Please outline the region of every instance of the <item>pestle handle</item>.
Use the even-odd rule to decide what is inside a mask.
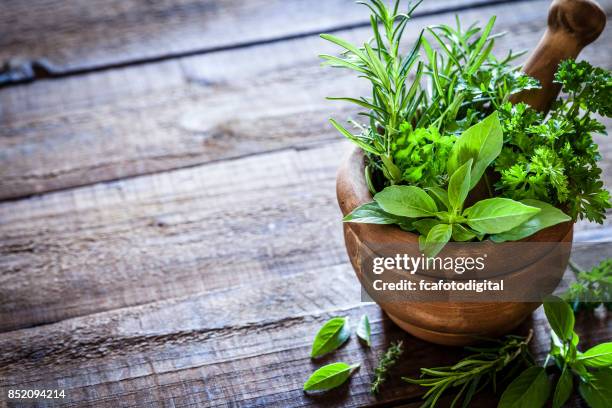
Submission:
[[[554,0],[550,6],[548,18],[548,26],[538,45],[528,59],[523,69],[525,73],[539,80],[541,84],[541,89],[524,91],[511,97],[512,103],[524,102],[541,112],[547,113],[560,91],[560,85],[552,82],[560,62],[567,59],[575,59],[583,48],[597,39],[604,29],[606,22],[606,14],[595,0]]]

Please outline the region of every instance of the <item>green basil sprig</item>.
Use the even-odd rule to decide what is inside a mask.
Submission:
[[[510,384],[502,396],[499,408],[526,406],[537,408],[545,405],[550,391],[550,383],[545,370],[550,360],[554,361],[560,372],[554,390],[552,404],[553,408],[559,408],[563,406],[573,391],[575,376],[578,382],[578,390],[583,398],[591,408],[604,408],[612,406],[612,342],[604,343],[597,345],[583,353],[578,350],[579,338],[574,329],[575,320],[573,312],[570,306],[560,298],[554,296],[550,296],[544,300],[544,310],[552,330],[551,335],[551,348],[543,367],[532,367],[523,373]],[[518,404],[523,400],[526,404]]]

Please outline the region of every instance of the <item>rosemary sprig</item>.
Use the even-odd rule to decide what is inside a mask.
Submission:
[[[389,371],[397,362],[399,358],[403,352],[403,342],[401,341],[392,343],[385,353],[381,358],[377,367],[375,370],[375,378],[372,383],[371,388],[371,392],[374,394],[378,393],[381,385],[385,382],[388,376]]]
[[[507,368],[511,369],[507,377],[511,378],[513,373],[520,368],[522,364],[533,365],[533,360],[528,351],[527,346],[534,335],[531,330],[526,338],[518,336],[507,336],[502,340],[496,341],[490,347],[469,347],[465,348],[475,353],[463,359],[453,366],[430,368],[421,368],[421,377],[417,379],[402,377],[407,382],[430,388],[423,397],[425,401],[422,407],[434,407],[438,400],[447,389],[454,388],[460,388],[450,406],[453,407],[463,398],[462,408],[468,406],[474,394],[491,384],[496,387],[498,373]]]

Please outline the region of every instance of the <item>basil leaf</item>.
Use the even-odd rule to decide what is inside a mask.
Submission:
[[[612,384],[612,369],[608,368],[593,371],[589,382],[581,382],[579,386],[579,390],[582,397],[591,408],[608,408],[612,407],[612,387],[609,385]]]
[[[464,202],[470,190],[470,181],[471,167],[474,159],[470,159],[457,169],[450,178],[448,188],[448,199],[452,208],[455,212],[459,212],[462,210]]]
[[[553,399],[553,408],[561,408],[565,403],[571,394],[573,387],[573,378],[570,369],[567,367],[565,367],[562,372],[559,378],[554,392]]]
[[[331,319],[324,324],[317,334],[314,340],[311,353],[311,358],[317,358],[335,350],[343,344],[350,337],[349,322],[348,316],[347,318],[336,317]]]
[[[448,174],[453,174],[460,166],[469,161],[469,159],[473,159],[470,177],[470,191],[475,186],[483,175],[487,167],[498,157],[501,152],[503,143],[503,133],[501,124],[499,120],[498,113],[496,111],[487,118],[463,132],[456,141],[451,151],[447,164],[447,168]]]
[[[447,191],[440,187],[435,186],[433,187],[424,188],[432,197],[433,198],[438,201],[438,204],[442,204],[447,210],[450,209],[450,205]]]
[[[427,219],[421,219],[414,222],[413,225],[420,234],[424,236],[427,236],[431,229],[435,226],[440,224],[441,222],[440,220],[429,218],[425,218]]]
[[[548,398],[550,391],[550,384],[545,369],[541,367],[532,366],[519,375],[507,388],[502,395],[497,408],[538,408],[544,406]]]
[[[547,296],[544,300],[544,311],[550,325],[555,334],[563,341],[570,341],[573,336],[573,331],[575,322],[575,318],[571,307],[564,301],[560,298],[555,296]]]
[[[468,241],[476,237],[477,237],[477,233],[469,229],[462,225],[458,224],[452,224],[452,236],[453,240],[459,242],[463,242]]]
[[[515,241],[528,237],[545,228],[564,222],[570,221],[571,217],[567,215],[557,208],[547,203],[537,200],[529,199],[519,201],[528,206],[539,208],[541,211],[525,222],[510,230],[499,234],[492,235],[491,238],[494,242]]]
[[[440,224],[435,226],[431,229],[427,235],[425,242],[424,248],[422,248],[423,253],[428,257],[435,257],[449,241],[451,237],[452,231],[452,226],[448,224]]]
[[[398,224],[410,221],[407,218],[395,216],[386,212],[375,202],[370,202],[358,207],[343,218],[344,222],[366,223],[375,224]]]
[[[371,329],[368,316],[364,314],[361,318],[356,331],[357,336],[365,342],[369,346],[371,346]]]
[[[588,350],[578,357],[577,359],[583,362],[586,366],[599,368],[602,367],[608,367],[612,366],[612,342],[608,342],[597,345]]]
[[[430,216],[438,210],[434,200],[422,189],[414,186],[390,186],[375,195],[374,199],[384,211],[394,215],[413,218]]]
[[[337,362],[322,367],[316,370],[308,379],[304,384],[303,389],[305,391],[323,391],[335,388],[343,384],[351,376],[353,372],[359,368],[359,364],[350,365],[341,362]]]
[[[471,207],[465,210],[463,215],[467,217],[467,224],[476,231],[486,234],[494,234],[507,231],[521,224],[540,212],[540,208],[531,207],[510,199],[504,198],[490,198],[478,202]]]

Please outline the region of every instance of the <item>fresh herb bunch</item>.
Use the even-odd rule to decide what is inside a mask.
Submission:
[[[407,382],[429,388],[427,392],[423,397],[425,401],[421,408],[434,407],[439,399],[446,390],[457,389],[457,393],[450,407],[456,406],[461,400],[463,407],[468,407],[472,397],[490,384],[496,389],[497,383],[497,378],[500,373],[506,373],[506,378],[510,378],[523,367],[533,365],[533,360],[527,347],[532,338],[532,331],[526,338],[518,336],[507,336],[502,340],[493,341],[490,346],[480,347],[467,347],[466,349],[474,353],[464,358],[452,366],[429,368],[421,368],[421,377],[417,379],[403,378]]]
[[[560,298],[551,296],[544,301],[544,308],[546,316],[551,327],[551,348],[542,367],[534,366],[520,374],[508,387],[501,397],[499,408],[509,407],[518,402],[527,402],[535,408],[541,407],[552,398],[552,408],[561,408],[569,398],[574,388],[574,378],[578,383],[578,389],[582,397],[591,408],[606,408],[612,405],[612,343],[601,343],[584,352],[578,350],[579,338],[574,329],[575,318],[571,307]],[[549,362],[553,362],[559,373],[554,390],[551,396],[552,386],[548,374]]]
[[[502,132],[498,114],[494,113],[484,120],[466,130],[456,141],[449,153],[445,168],[451,176],[447,188],[435,187],[424,189],[414,186],[391,186],[374,195],[374,202],[358,207],[344,218],[345,221],[384,224],[398,223],[403,229],[410,231],[418,230],[420,248],[427,257],[435,257],[451,239],[460,242],[489,237],[496,242],[521,239],[549,226],[571,220],[568,216],[556,208],[544,202],[533,200],[516,201],[508,198],[494,197],[479,201],[469,208],[465,208],[465,202],[469,193],[485,175],[486,169],[497,157],[502,149]]]
[[[455,366],[432,368],[421,368],[421,379],[403,378],[407,382],[430,388],[423,397],[424,401],[423,407],[434,407],[443,393],[452,388],[459,390],[450,407],[456,406],[461,400],[463,408],[468,406],[474,395],[490,385],[496,390],[498,374],[505,373],[504,380],[512,380],[500,397],[498,408],[522,407],[541,408],[550,400],[553,408],[561,408],[571,395],[576,381],[581,396],[591,408],[609,408],[612,404],[612,343],[601,343],[584,352],[578,351],[579,338],[574,329],[575,318],[570,306],[560,298],[551,296],[544,300],[545,314],[551,327],[551,348],[542,367],[535,364],[527,348],[532,334],[525,338],[510,335],[487,348],[466,348],[477,353],[460,360]],[[556,371],[558,374],[554,390],[549,377],[549,371]]]
[[[608,310],[612,310],[612,258],[607,258],[589,271],[583,271],[571,261],[570,266],[576,275],[577,281],[571,285],[563,297],[572,307],[574,311],[585,310],[593,310],[603,304]]]
[[[390,9],[382,0],[359,1],[371,10],[372,39],[359,47],[332,35],[322,33],[323,38],[345,49],[341,56],[320,55],[328,66],[353,70],[372,84],[372,96],[368,98],[333,97],[328,99],[350,101],[368,110],[359,114],[370,119],[367,124],[350,121],[358,132],[354,134],[332,118],[331,123],[345,136],[364,150],[370,159],[366,169],[366,179],[375,180],[377,170],[384,176],[382,185],[371,185],[372,193],[387,185],[411,183],[437,185],[439,181],[435,170],[431,176],[422,165],[429,159],[442,164],[445,160],[435,160],[438,140],[447,137],[446,133],[460,132],[488,115],[512,93],[535,87],[537,83],[509,64],[521,54],[509,53],[505,59],[498,60],[491,54],[496,36],[491,34],[495,17],[482,29],[474,25],[463,30],[457,18],[457,28],[444,25],[430,27],[419,38],[406,55],[400,53],[401,38],[413,12],[422,0],[408,6],[407,12],[400,12],[400,0],[396,0]],[[423,137],[428,138],[433,146],[421,155],[409,154],[423,148]],[[443,151],[453,141],[443,140]],[[421,181],[420,173],[426,180]],[[434,46],[441,48],[439,53]]]
[[[402,35],[419,1],[409,5],[405,13],[400,12],[400,0],[396,0],[390,8],[381,0],[359,2],[370,8],[373,38],[361,46],[354,45],[334,36],[323,34],[323,38],[344,48],[341,56],[321,55],[328,65],[353,70],[372,84],[371,98],[333,98],[352,102],[367,110],[359,114],[368,118],[368,123],[351,122],[358,131],[354,134],[332,119],[332,123],[340,132],[359,146],[366,154],[365,180],[375,201],[354,210],[344,221],[397,225],[404,230],[419,232],[422,250],[429,256],[434,256],[449,241],[469,241],[490,238],[494,241],[519,240],[558,223],[584,218],[601,223],[610,204],[610,194],[603,187],[597,162],[599,155],[592,133],[605,133],[605,129],[592,115],[610,116],[611,77],[609,72],[583,62],[565,61],[560,67],[556,77],[567,97],[557,102],[549,115],[545,117],[524,104],[512,105],[509,101],[511,94],[538,87],[538,83],[510,64],[521,54],[510,53],[501,60],[492,55],[497,34],[492,34],[495,17],[483,28],[473,25],[464,29],[457,18],[456,27],[441,25],[426,28],[405,56],[400,53]],[[499,137],[491,137],[486,128],[493,113],[499,118]],[[469,209],[462,208],[467,199],[475,204]],[[471,165],[456,173],[471,158]],[[470,179],[468,188],[463,183],[466,176]],[[482,188],[473,189],[479,182]]]
[[[399,358],[403,353],[403,345],[402,341],[392,343],[387,350],[383,355],[374,371],[375,377],[371,385],[371,391],[374,395],[379,392],[381,385],[385,382],[388,377],[390,369],[396,364]]]
[[[500,110],[504,123],[505,146],[494,169],[502,175],[497,187],[503,196],[519,200],[527,198],[542,200],[567,210],[574,220],[585,218],[599,223],[603,222],[606,209],[610,208],[610,193],[604,189],[600,176],[602,170],[596,165],[600,157],[597,145],[593,142],[592,133],[606,133],[605,128],[593,115],[610,116],[612,112],[612,75],[609,71],[593,67],[586,61],[578,63],[570,59],[561,63],[555,77],[556,82],[562,85],[562,91],[567,94],[567,98],[558,100],[546,119],[523,103],[513,106],[506,104]]]

